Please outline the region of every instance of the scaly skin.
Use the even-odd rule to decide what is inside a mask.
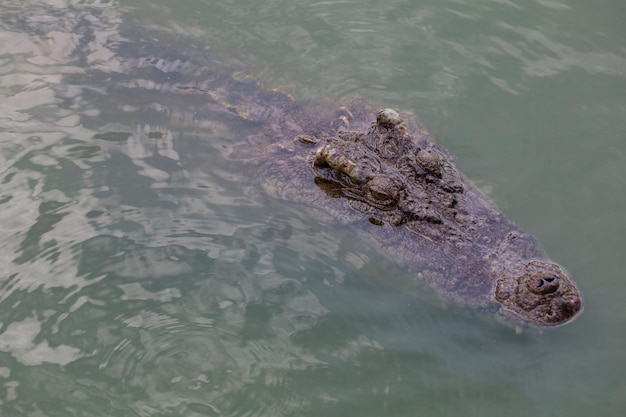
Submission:
[[[450,154],[434,142],[422,126],[414,122],[413,134],[396,111],[386,109],[378,112],[376,121],[367,129],[352,131],[350,127],[341,129],[333,134],[311,135],[304,132],[291,143],[272,147],[269,155],[260,152],[261,157],[272,162],[261,166],[261,174],[271,193],[281,198],[330,211],[334,217],[345,223],[368,219],[371,224],[364,231],[376,244],[417,269],[443,300],[477,309],[495,310],[496,314],[515,324],[540,327],[560,325],[572,320],[583,308],[582,296],[576,285],[561,267],[549,260],[534,238],[506,219],[490,200],[457,170]]]

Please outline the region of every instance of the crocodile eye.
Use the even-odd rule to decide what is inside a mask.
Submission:
[[[371,193],[374,198],[378,200],[388,200],[392,199],[392,195],[388,194],[386,190],[381,190],[371,189]]]
[[[370,181],[368,183],[368,188],[372,197],[379,201],[393,201],[397,200],[398,196],[398,187],[395,182],[388,177],[380,175],[375,177]]]

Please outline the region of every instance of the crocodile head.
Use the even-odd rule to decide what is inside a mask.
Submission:
[[[384,109],[378,112],[377,119],[367,132],[339,132],[337,137],[326,137],[326,143],[317,148],[312,161],[318,186],[333,197],[344,197],[348,199],[352,208],[363,213],[374,224],[406,225],[410,228],[416,228],[421,235],[432,237],[447,238],[460,232],[467,214],[462,181],[447,152],[433,142],[410,134],[404,120],[394,110]]]
[[[486,300],[497,303],[499,314],[514,323],[531,326],[555,326],[568,322],[583,309],[583,301],[579,290],[563,269],[549,260],[534,238],[522,231],[499,212],[493,203],[457,170],[452,157],[445,149],[435,143],[425,130],[410,133],[404,120],[392,109],[378,111],[377,119],[366,132],[338,132],[336,136],[328,137],[317,147],[310,160],[317,185],[331,197],[346,199],[350,208],[360,213],[375,225],[388,225],[376,235],[380,244],[391,235],[390,252],[406,257],[405,261],[421,269],[434,272],[434,282],[429,283],[444,298],[461,304],[478,306]]]

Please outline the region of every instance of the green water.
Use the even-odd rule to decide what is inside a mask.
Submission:
[[[623,416],[626,412],[626,280],[626,135],[626,7],[619,1],[347,1],[151,1],[5,0],[0,7],[0,256],[0,416],[17,416]],[[214,44],[229,64],[244,69],[269,86],[289,90],[300,100],[362,96],[378,106],[390,106],[418,114],[436,139],[457,156],[458,166],[490,195],[505,213],[538,238],[550,256],[568,269],[585,294],[585,311],[575,322],[550,331],[515,333],[511,328],[385,286],[381,276],[410,273],[347,232],[319,223],[296,208],[265,198],[241,184],[240,175],[223,153],[234,132],[212,125],[205,140],[173,130],[156,142],[142,133],[110,135],[126,122],[106,119],[106,108],[71,107],[60,96],[80,104],[83,91],[68,87],[64,79],[93,65],[113,68],[117,62],[101,47],[117,41],[116,25],[131,17],[176,39],[177,32],[194,41],[175,46],[183,53]],[[152,98],[135,97],[151,118],[160,115]],[[75,59],[78,49],[90,62]],[[86,113],[93,124],[82,123]]]

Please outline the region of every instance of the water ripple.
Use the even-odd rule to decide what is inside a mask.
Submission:
[[[281,203],[258,201],[259,192],[241,183],[246,173],[229,157],[234,143],[248,132],[216,94],[207,99],[213,79],[252,69],[270,87],[296,83],[300,97],[363,95],[404,107],[429,108],[449,99],[462,108],[456,115],[448,103],[440,123],[460,126],[459,143],[473,128],[502,138],[511,134],[513,121],[522,124],[521,140],[535,133],[520,103],[536,83],[577,69],[588,74],[623,78],[626,65],[622,50],[574,40],[584,29],[562,30],[577,6],[549,0],[526,3],[513,0],[426,2],[393,1],[371,5],[355,1],[257,3],[232,1],[186,4],[172,13],[165,6],[140,0],[132,12],[117,0],[5,0],[0,7],[0,206],[0,256],[4,261],[0,279],[0,404],[7,415],[278,416],[334,414],[382,415],[427,413],[437,395],[471,413],[495,400],[497,410],[540,408],[555,397],[536,395],[572,386],[562,385],[563,368],[573,377],[579,357],[549,353],[566,351],[577,333],[558,333],[564,342],[515,335],[460,319],[456,311],[416,307],[409,299],[420,287],[388,292],[374,278],[402,279],[402,270],[350,235],[311,220],[311,213]],[[522,153],[547,166],[551,164],[543,143],[518,140],[493,158],[475,158],[483,172],[500,163],[511,169],[502,153]],[[474,139],[459,145],[471,155],[500,147],[474,132]],[[517,195],[533,166],[519,166],[507,186]],[[170,77],[194,77],[197,94],[176,94],[178,85]],[[250,56],[251,65],[217,52],[226,44]],[[498,94],[512,98],[513,109],[484,103]],[[589,103],[598,119],[612,106]],[[124,24],[125,15],[141,16],[146,25]],[[602,161],[596,141],[590,141],[593,155]],[[203,72],[202,65],[216,66],[216,74]],[[263,109],[251,109],[253,117],[264,117]]]

